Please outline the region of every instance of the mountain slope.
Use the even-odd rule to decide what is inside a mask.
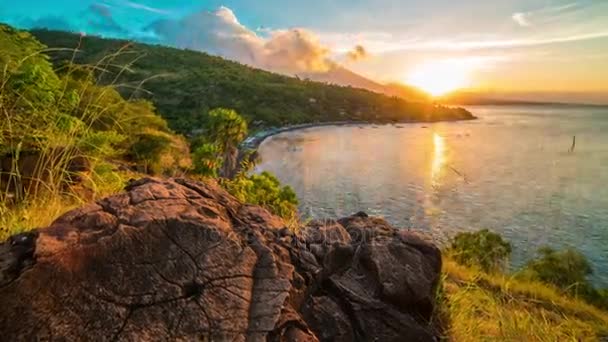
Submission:
[[[357,88],[365,89],[379,93],[384,93],[386,89],[382,84],[373,81],[349,70],[343,67],[337,65],[325,72],[311,73],[302,74],[302,77],[311,79],[318,82],[322,82],[344,86],[351,86]]]
[[[349,86],[359,88],[386,95],[399,97],[411,101],[429,101],[429,96],[425,93],[415,88],[405,85],[396,83],[382,84],[369,79],[352,71],[340,66],[336,66],[325,72],[301,74],[301,76],[315,81],[344,86]]]
[[[57,31],[35,30],[31,33],[50,48],[78,48],[78,52],[68,51],[53,51],[49,52],[56,65],[60,66],[64,61],[73,59],[77,63],[93,65],[100,73],[104,82],[120,85],[121,93],[125,96],[145,97],[154,103],[173,129],[180,133],[187,133],[204,126],[207,110],[218,107],[226,107],[235,109],[251,121],[254,127],[280,126],[289,124],[351,120],[376,122],[452,120],[474,118],[467,110],[438,106],[428,102],[409,102],[405,100],[350,87],[343,87],[289,77],[264,71],[199,52],[93,37],[81,37],[76,34]]]

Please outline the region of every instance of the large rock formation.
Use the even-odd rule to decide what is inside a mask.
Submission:
[[[143,179],[129,185],[126,192],[67,213],[48,228],[16,236],[0,246],[0,336],[7,341],[58,340],[108,340],[309,341],[434,341],[435,335],[429,323],[433,307],[433,298],[441,267],[440,253],[435,247],[411,233],[391,227],[382,219],[369,217],[363,213],[337,221],[313,222],[295,235],[281,220],[259,207],[242,204],[215,185],[180,179],[169,180]]]

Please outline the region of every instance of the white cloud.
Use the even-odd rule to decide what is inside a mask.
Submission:
[[[544,24],[560,20],[568,17],[583,9],[586,7],[575,2],[562,5],[546,7],[531,11],[525,12],[517,12],[512,15],[512,18],[519,26],[526,27],[532,26],[538,24]]]
[[[588,40],[603,38],[608,38],[608,30],[605,31],[592,32],[572,35],[556,35],[537,38],[523,38],[499,40],[448,42],[441,42],[431,43],[427,46],[432,46],[449,49],[465,49],[488,48],[499,48],[524,47],[563,43]]]
[[[500,36],[474,35],[461,36],[443,40],[418,38],[407,36],[401,37],[397,36],[379,37],[357,40],[375,55],[404,51],[420,52],[425,51],[460,51],[486,49],[504,49],[529,47],[608,38],[608,29],[599,29],[580,27],[570,27],[563,30],[555,31],[540,32],[534,35],[504,35]],[[350,51],[339,45],[338,41],[352,42],[352,35],[346,33],[341,39],[339,34],[333,33],[331,39],[334,45],[340,47],[331,50],[345,54]],[[325,42],[327,37],[321,36]]]
[[[135,2],[126,0],[123,0],[123,4],[129,7],[146,11],[158,14],[168,15],[170,12],[166,10],[161,9],[149,6]]]
[[[519,12],[512,14],[512,19],[518,24],[523,27],[526,27],[531,26],[531,23],[528,21],[526,13]]]
[[[304,29],[272,30],[265,32],[269,37],[263,37],[241,24],[232,10],[226,7],[221,7],[214,11],[204,11],[193,14],[179,20],[160,20],[149,27],[159,38],[164,43],[180,47],[205,51],[244,63],[262,68],[285,73],[293,73],[307,71],[324,71],[332,67],[333,63],[329,58],[330,50],[321,44],[315,34]]]

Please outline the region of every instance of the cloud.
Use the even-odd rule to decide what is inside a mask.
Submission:
[[[517,12],[512,15],[512,19],[520,26],[525,27],[533,26],[535,24],[544,24],[562,19],[572,15],[583,8],[583,6],[575,2],[558,6],[551,6],[527,12]]]
[[[86,22],[88,29],[92,29],[96,33],[115,35],[128,35],[128,30],[123,27],[114,19],[111,6],[100,3],[92,3],[83,14],[84,18],[86,18]]]
[[[89,6],[89,10],[93,13],[100,16],[108,19],[112,19],[112,16],[110,6],[105,4],[99,3],[94,3]]]
[[[277,31],[273,32],[270,37],[265,43],[261,52],[263,56],[261,67],[284,72],[313,71],[325,71],[331,67],[331,63],[328,58],[329,50],[320,44],[318,39],[314,34],[302,29],[289,29],[291,30]]]
[[[125,0],[121,3],[128,7],[132,8],[146,11],[158,14],[166,15],[170,14],[170,11],[165,10],[149,6],[135,2],[126,0]]]
[[[454,37],[453,39],[439,40],[429,40],[420,38],[404,37],[395,36],[390,39],[386,39],[368,40],[364,41],[365,46],[371,47],[375,54],[382,54],[406,51],[461,51],[485,49],[504,49],[519,48],[568,43],[608,38],[608,28],[589,29],[582,27],[575,27],[562,30],[547,30],[546,32],[528,36],[522,35],[489,37],[485,36],[474,36]]]
[[[349,61],[356,62],[362,60],[363,60],[369,57],[369,55],[366,49],[361,45],[356,45],[352,50],[347,53],[347,57]]]
[[[73,31],[75,30],[73,26],[63,18],[58,16],[45,16],[35,19],[26,19],[20,23],[25,27],[34,28],[34,29],[45,28],[51,30],[60,30]]]
[[[304,29],[274,30],[267,31],[269,37],[263,37],[241,24],[233,11],[226,7],[221,7],[214,11],[203,11],[189,15],[179,20],[159,20],[148,27],[159,39],[161,43],[179,47],[205,51],[247,64],[258,67],[284,73],[294,73],[306,71],[324,71],[332,67],[333,63],[328,58],[330,51],[322,45],[314,34]]]
[[[500,48],[525,47],[554,44],[590,40],[604,38],[608,38],[608,30],[604,31],[592,32],[587,33],[570,35],[563,35],[549,36],[542,38],[527,38],[515,39],[495,40],[473,41],[451,42],[443,42],[429,43],[429,47],[433,46],[448,49],[468,49],[491,48]]]
[[[240,24],[232,11],[224,6],[215,11],[203,11],[189,15],[179,20],[166,19],[157,21],[148,27],[159,38],[161,42],[169,45],[196,50],[201,50],[228,58],[233,59],[249,64],[257,64],[258,52],[262,47],[264,43],[256,34]]]
[[[531,24],[528,20],[527,15],[526,13],[519,12],[512,14],[512,19],[518,24],[523,27],[527,27],[531,26]]]

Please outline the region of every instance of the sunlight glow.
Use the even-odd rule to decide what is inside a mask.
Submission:
[[[470,80],[470,75],[472,67],[470,61],[450,60],[445,60],[427,63],[419,66],[407,77],[406,83],[419,88],[433,96],[440,96],[461,88],[468,87]]]
[[[445,141],[443,137],[436,133],[433,133],[433,146],[434,144],[433,158],[431,170],[431,180],[434,187],[439,184],[438,178],[446,161],[445,158]]]

